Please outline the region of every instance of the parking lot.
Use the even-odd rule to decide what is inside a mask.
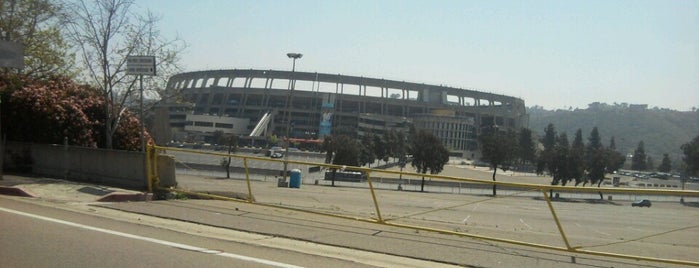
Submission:
[[[308,172],[313,165],[290,164],[288,169],[297,168],[302,171],[302,184],[297,190],[278,186],[278,175],[250,174],[252,195],[258,203],[329,214],[369,219],[381,218],[387,222],[447,230],[461,233],[563,247],[565,244],[541,192],[523,189],[500,189],[496,198],[490,196],[490,186],[467,183],[445,184],[441,179],[427,180],[425,192],[420,192],[421,177],[377,172],[372,173],[379,211],[375,207],[366,182],[335,182],[336,187],[329,187],[331,182],[323,179],[324,172]],[[597,193],[562,192],[553,204],[571,247],[589,250],[672,259],[699,261],[694,255],[699,246],[696,220],[699,216],[696,197],[688,199],[686,204],[679,203],[681,196],[649,196],[609,194],[601,201]],[[209,163],[207,170],[187,168],[178,168],[178,181],[181,188],[206,192],[235,192],[244,196],[248,191],[244,173],[235,173],[227,180],[220,164],[221,156],[173,152],[177,162]],[[493,174],[488,168],[474,167],[453,159],[440,175],[455,176],[489,181]],[[548,185],[551,178],[533,174],[498,171],[497,181],[501,181]],[[248,167],[281,171],[284,163],[254,160],[248,160]],[[288,160],[319,163],[325,159],[323,154],[291,154]],[[620,188],[636,188],[637,178],[621,176]],[[632,201],[647,198],[654,200],[652,207],[631,207]],[[258,152],[243,155],[275,160]],[[232,165],[239,169],[243,161],[235,158]],[[696,184],[687,183],[687,189],[694,189]],[[413,172],[409,165],[405,171]]]
[[[699,207],[688,206],[673,202],[654,202],[651,208],[632,207],[630,201],[602,201],[582,199],[561,199],[554,202],[554,207],[572,247],[578,247],[589,250],[648,256],[652,257],[699,261],[696,252],[699,247],[699,226],[695,223],[699,215]],[[525,196],[500,196],[496,198],[483,195],[457,194],[390,190],[376,190],[381,217],[388,222],[420,226],[478,235],[565,247],[548,207],[541,197]],[[378,218],[369,189],[353,187],[330,187],[326,185],[304,184],[299,189],[279,188],[274,181],[253,181],[252,190],[256,202],[298,209],[362,218]],[[182,187],[204,191],[219,191],[224,190],[244,193],[248,190],[245,181],[238,179],[225,180],[208,177],[182,175],[177,177]]]

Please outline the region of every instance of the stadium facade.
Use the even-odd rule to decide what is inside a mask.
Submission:
[[[411,125],[431,132],[440,138],[446,147],[452,151],[471,155],[478,150],[477,138],[483,127],[496,125],[502,128],[515,130],[529,125],[524,100],[515,97],[451,87],[382,79],[319,73],[269,70],[233,69],[189,72],[173,75],[168,82],[167,89],[180,92],[182,99],[164,105],[168,112],[168,122],[175,140],[195,137],[207,139],[216,130],[241,136],[286,136],[288,121],[290,126],[289,137],[300,140],[320,140],[326,135],[336,134],[365,135],[369,133],[381,134],[390,129],[405,130]]]

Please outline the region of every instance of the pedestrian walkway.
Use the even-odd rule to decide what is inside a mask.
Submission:
[[[110,202],[133,201],[141,201],[152,200],[152,194],[118,188],[87,183],[76,182],[59,179],[12,175],[5,174],[0,182],[0,194],[39,198],[50,201],[71,202]]]

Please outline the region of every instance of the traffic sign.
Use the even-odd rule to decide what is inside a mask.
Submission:
[[[156,75],[155,56],[127,56],[127,75]]]
[[[0,40],[0,67],[7,67],[21,69],[24,67],[24,49],[23,45],[19,43]]]

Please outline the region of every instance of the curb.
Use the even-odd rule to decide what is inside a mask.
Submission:
[[[18,187],[10,186],[12,187],[4,186],[0,186],[0,194],[3,195],[17,196],[24,197],[32,197],[34,198],[39,197],[38,196],[24,189]]]
[[[124,202],[145,201],[153,201],[153,193],[110,193],[96,200],[96,201],[101,202]]]

